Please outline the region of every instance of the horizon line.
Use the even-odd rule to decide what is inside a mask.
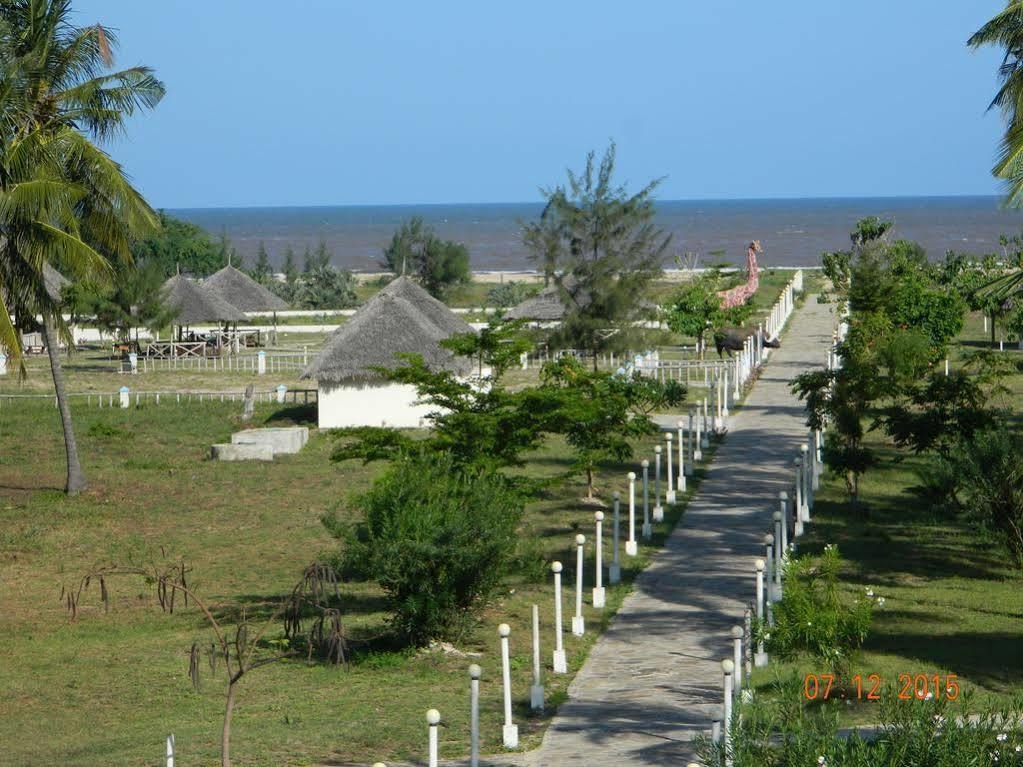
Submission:
[[[481,202],[459,201],[435,202],[357,203],[277,204],[182,206],[154,206],[157,211],[207,211],[330,208],[418,208],[460,206],[502,206],[543,205],[543,200],[517,201],[493,201]],[[931,195],[887,194],[879,195],[790,196],[764,197],[747,197],[671,198],[656,199],[654,204],[679,202],[692,203],[756,203],[769,202],[828,201],[921,200],[991,199],[996,200],[1005,199],[1003,194],[939,194]]]

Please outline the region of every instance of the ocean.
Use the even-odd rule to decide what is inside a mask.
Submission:
[[[920,241],[931,258],[940,258],[950,249],[979,254],[999,251],[999,236],[1018,234],[1023,228],[1023,211],[1002,209],[999,198],[993,197],[945,197],[691,201],[658,201],[657,224],[673,236],[667,267],[673,266],[675,253],[692,252],[700,255],[699,265],[721,262],[742,265],[749,240],[759,239],[765,252],[760,261],[763,266],[808,266],[818,264],[822,252],[848,248],[850,231],[857,220],[871,214],[893,219],[895,236]],[[501,203],[497,204],[467,204],[179,209],[166,211],[203,227],[214,235],[226,234],[243,257],[251,263],[262,241],[274,265],[279,266],[289,245],[294,249],[300,265],[305,246],[314,248],[322,238],[332,252],[334,265],[358,271],[379,271],[382,250],[401,221],[419,215],[442,237],[466,243],[474,271],[527,270],[533,266],[521,241],[521,222],[535,219],[543,209],[541,203]]]

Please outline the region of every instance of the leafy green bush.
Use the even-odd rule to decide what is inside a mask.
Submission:
[[[503,476],[495,473],[465,473],[444,453],[421,451],[398,457],[367,493],[356,498],[356,505],[364,514],[363,522],[345,529],[333,519],[323,520],[330,531],[344,540],[343,571],[362,574],[378,583],[385,592],[392,615],[392,625],[401,638],[413,645],[423,645],[435,638],[458,639],[470,625],[502,579],[516,547],[516,531],[522,512],[522,499]]]
[[[934,698],[899,700],[893,690],[886,691],[878,705],[879,725],[875,731],[855,732],[846,738],[839,734],[838,701],[822,708],[804,706],[800,681],[776,683],[783,703],[771,706],[756,701],[736,706],[730,749],[733,767],[932,767],[959,767],[966,765],[993,767],[1018,767],[1023,764],[1023,735],[1011,724],[1020,717],[1019,706],[1015,712],[979,707],[972,701],[962,701],[963,708],[977,715],[966,722],[957,719],[949,710],[949,703],[941,697]],[[723,747],[705,738],[698,744],[700,764],[721,765],[725,763]]]
[[[539,291],[539,285],[513,281],[496,285],[488,290],[487,297],[487,304],[499,308],[509,308],[515,306]]]
[[[837,547],[829,544],[821,555],[802,557],[786,561],[783,598],[774,605],[774,627],[760,627],[770,653],[786,659],[805,653],[839,673],[846,670],[850,654],[861,647],[869,631],[874,606],[884,601],[868,589],[864,597],[849,598],[839,590],[838,576],[842,563]]]

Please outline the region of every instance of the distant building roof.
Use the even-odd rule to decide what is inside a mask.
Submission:
[[[400,364],[397,354],[420,354],[431,370],[448,370],[461,374],[468,374],[472,368],[472,360],[456,356],[438,343],[454,334],[472,332],[471,327],[420,287],[406,278],[399,278],[382,290],[355,313],[350,319],[331,334],[324,348],[302,374],[302,378],[314,378],[321,382],[337,383],[376,379],[380,375],[373,369],[379,367],[391,369]]]
[[[182,325],[219,321],[232,322],[244,321],[246,318],[243,312],[210,291],[181,275],[175,275],[164,283],[167,304],[177,310],[175,324]]]
[[[562,288],[554,283],[543,289],[536,295],[526,299],[522,302],[508,311],[506,316],[510,319],[540,321],[557,321],[563,319],[566,313],[566,308],[562,295]],[[586,306],[589,302],[589,295],[581,291],[575,299],[581,304]],[[568,277],[564,281],[565,288],[571,290],[575,284],[574,278]]]
[[[243,272],[229,264],[201,283],[203,287],[212,292],[231,305],[244,312],[269,311],[280,311],[288,308],[287,303]]]

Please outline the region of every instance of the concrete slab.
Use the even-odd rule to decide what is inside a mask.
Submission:
[[[211,456],[214,460],[223,461],[238,461],[251,460],[272,461],[274,457],[273,448],[268,444],[222,444],[211,445]]]
[[[293,454],[299,452],[308,440],[309,432],[308,427],[275,427],[245,430],[232,434],[232,445],[266,445],[270,447],[274,454]]]

